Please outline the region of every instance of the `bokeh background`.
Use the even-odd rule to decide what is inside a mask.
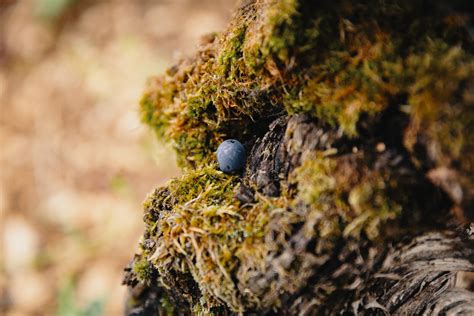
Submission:
[[[194,51],[202,35],[225,28],[236,0],[0,0],[0,315],[121,315],[125,288],[120,285],[123,268],[132,257],[143,227],[141,205],[147,193],[170,178],[179,174],[172,151],[162,144],[157,143],[149,131],[139,123],[138,102],[148,76],[161,73],[176,60]]]

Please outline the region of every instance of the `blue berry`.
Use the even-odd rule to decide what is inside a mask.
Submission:
[[[244,167],[246,158],[246,154],[244,146],[238,141],[233,139],[228,139],[220,144],[217,150],[217,158],[219,165],[220,170],[226,173],[234,173],[240,170]]]

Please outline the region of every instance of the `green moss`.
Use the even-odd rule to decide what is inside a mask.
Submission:
[[[249,69],[258,73],[262,67],[267,67],[270,73],[279,70],[275,68],[275,62],[282,62],[287,63],[290,56],[289,50],[295,45],[297,36],[296,27],[299,3],[297,0],[284,0],[282,1],[266,1],[263,5],[265,9],[255,22],[249,25],[249,36],[246,37],[244,47],[244,60]]]
[[[193,312],[206,314],[224,305],[236,312],[265,307],[278,307],[280,294],[292,295],[301,290],[317,262],[323,262],[341,241],[363,239],[375,243],[411,227],[421,228],[434,211],[426,201],[420,201],[417,194],[432,196],[424,174],[428,166],[452,168],[461,174],[464,186],[474,191],[474,59],[468,41],[462,17],[447,13],[425,14],[423,1],[399,1],[389,4],[384,1],[372,0],[363,2],[343,1],[336,6],[301,0],[265,0],[248,3],[240,8],[226,31],[209,39],[196,56],[182,61],[161,77],[151,79],[141,102],[142,120],[153,128],[159,137],[174,144],[184,170],[183,175],[152,193],[145,203],[146,235],[157,245],[151,250],[145,248],[133,269],[141,280],[150,280],[149,261],[158,270],[162,287],[169,288],[167,281],[180,273],[192,276],[200,291],[200,300],[188,298]],[[233,198],[241,180],[217,171],[214,151],[224,138],[250,139],[256,127],[264,129],[261,117],[282,111],[289,115],[303,113],[312,117],[322,129],[332,126],[361,148],[354,153],[331,151],[309,153],[302,165],[291,173],[288,180],[289,186],[278,198],[268,198],[256,192],[256,202],[242,206]],[[406,128],[395,131],[386,130],[380,136],[373,131],[383,123],[381,119],[389,109],[406,119]],[[383,141],[387,137],[390,155],[402,156],[402,167],[385,164],[375,167],[375,161],[383,155],[375,150],[373,142]],[[289,239],[296,235],[307,244],[308,249],[297,253],[289,264],[273,267],[270,260],[292,251]],[[277,275],[269,281],[263,276],[271,270]],[[403,167],[412,171],[408,175],[403,173]],[[420,154],[420,146],[428,152]]]
[[[282,252],[287,245],[286,237],[302,232],[305,239],[317,241],[313,250],[303,255],[301,263],[281,268],[280,275],[265,288],[292,294],[305,282],[312,268],[311,264],[304,263],[306,255],[311,258],[330,254],[338,242],[345,238],[359,238],[363,235],[376,242],[385,236],[384,226],[394,220],[405,210],[416,212],[407,188],[398,186],[397,176],[387,171],[370,169],[365,165],[367,158],[361,153],[356,157],[334,156],[334,151],[309,153],[302,165],[293,172],[289,180],[297,187],[286,195],[276,198],[268,198],[256,193],[256,202],[242,206],[233,198],[238,184],[238,179],[218,171],[214,163],[197,169],[188,169],[182,177],[169,182],[166,187],[156,190],[145,202],[147,233],[157,245],[153,251],[144,255],[158,271],[164,287],[172,287],[165,282],[177,273],[190,274],[199,286],[203,300],[199,303],[192,301],[194,308],[205,314],[222,302],[236,312],[242,312],[250,308],[275,304],[275,298],[266,298],[265,291],[251,290],[257,276],[263,277],[269,268],[267,258]]]
[[[350,163],[343,158],[335,158],[327,157],[322,153],[318,153],[310,157],[295,171],[292,179],[298,187],[298,193],[295,199],[296,203],[302,202],[310,208],[303,221],[309,218],[318,218],[315,229],[319,234],[318,238],[328,241],[337,238],[350,236],[358,238],[362,232],[372,240],[377,239],[382,234],[381,225],[396,218],[402,210],[400,202],[393,199],[390,192],[396,188],[390,186],[390,175],[368,169],[363,173],[353,171],[355,165],[363,169],[362,162],[363,155],[359,157],[360,161],[354,161]]]
[[[294,32],[290,30],[291,17],[295,14],[297,1],[277,2],[269,2],[254,5],[249,9],[241,9],[240,14],[244,14],[248,19],[235,19],[227,31],[218,37],[214,38],[202,48],[197,59],[185,60],[168,72],[164,77],[152,79],[149,84],[149,90],[143,98],[141,104],[142,120],[156,130],[158,137],[172,140],[178,152],[180,163],[193,166],[204,161],[215,150],[218,143],[229,133],[239,131],[243,134],[247,132],[256,116],[265,111],[271,104],[274,82],[279,79],[274,76],[276,69],[272,61],[274,57],[283,60],[289,54],[284,52],[294,41]],[[268,13],[263,21],[254,21],[252,15],[263,8],[268,8]],[[268,28],[263,32],[254,32],[261,27]]]
[[[254,257],[263,258],[265,250],[262,244],[269,213],[278,201],[264,199],[248,208],[240,208],[233,198],[237,179],[216,170],[215,164],[194,170],[188,170],[183,177],[173,180],[167,185],[165,195],[161,189],[151,195],[145,203],[145,209],[153,211],[157,205],[167,205],[169,211],[161,211],[158,220],[148,219],[148,233],[155,240],[158,247],[148,258],[158,270],[163,279],[173,271],[192,274],[205,297],[215,297],[225,302],[236,311],[242,311],[243,301],[232,276],[240,266],[253,266]]]
[[[434,15],[430,18],[422,15],[423,5],[401,1],[397,6],[374,0],[358,5],[345,2],[336,8],[300,0],[273,1],[269,0],[242,6],[226,31],[213,37],[202,47],[197,57],[182,61],[164,76],[152,79],[141,103],[142,120],[154,128],[160,138],[173,141],[182,165],[195,166],[209,159],[219,142],[226,137],[244,137],[261,114],[279,110],[283,104],[288,113],[308,113],[340,129],[347,135],[354,138],[358,137],[358,125],[361,119],[375,119],[396,100],[408,96],[415,113],[420,113],[417,107],[436,85],[434,78],[429,84],[423,81],[429,76],[447,75],[456,82],[461,82],[470,74],[472,55],[461,46],[454,45],[464,40],[464,21],[455,15],[447,15],[444,19]],[[458,51],[442,63],[440,59],[443,47],[454,47]],[[460,136],[443,151],[453,151],[457,156],[461,151]],[[458,126],[455,131],[451,126],[445,132],[459,134],[459,130],[470,122],[460,122],[454,117]],[[442,97],[447,101],[459,93],[454,89],[447,89]],[[419,125],[422,119],[415,114],[413,123]],[[457,69],[450,69],[448,62],[452,60]],[[428,92],[417,91],[424,85]],[[408,18],[419,14],[419,18]],[[435,137],[436,142],[443,137]]]
[[[465,172],[472,171],[474,140],[474,103],[472,99],[472,95],[474,72],[474,61],[471,55],[458,46],[451,46],[442,41],[435,41],[429,40],[423,53],[410,55],[407,62],[409,74],[414,80],[409,89],[410,93],[406,110],[411,116],[410,124],[404,138],[405,145],[412,152],[421,134],[427,140],[430,157],[440,166],[451,166],[453,162],[459,162]]]
[[[163,296],[160,300],[161,300],[161,306],[166,313],[166,315],[175,315],[175,309],[174,305],[170,302],[168,297],[167,296]]]
[[[303,74],[308,79],[295,98],[291,97],[286,101],[286,107],[290,113],[298,113],[303,112],[310,113],[333,126],[338,127],[347,135],[353,137],[357,136],[357,124],[362,114],[366,114],[372,117],[384,110],[389,104],[389,97],[399,92],[400,87],[391,82],[386,82],[380,77],[385,76],[394,82],[398,81],[403,68],[401,60],[397,60],[393,53],[394,47],[381,35],[379,41],[372,43],[366,38],[353,39],[354,43],[348,44],[344,51],[331,51],[323,63],[317,64]]]
[[[239,74],[239,63],[241,60],[243,54],[242,49],[243,42],[245,38],[246,28],[245,26],[238,26],[232,33],[228,35],[228,39],[224,42],[219,55],[218,60],[218,74],[228,77],[229,80],[233,80],[234,78],[238,78]]]
[[[146,283],[152,283],[153,269],[151,264],[148,260],[144,259],[140,259],[142,260],[135,261],[133,265],[133,271],[137,276],[140,281]]]

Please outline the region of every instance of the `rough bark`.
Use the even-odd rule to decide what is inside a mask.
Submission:
[[[268,265],[267,274],[253,276],[254,280],[250,282],[253,291],[271,302],[277,294],[267,287],[276,276],[274,272],[293,264],[308,265],[312,273],[307,278],[306,284],[291,295],[281,297],[281,307],[275,309],[248,310],[247,314],[284,314],[321,315],[348,314],[387,315],[391,314],[408,315],[433,315],[470,314],[474,312],[474,294],[471,288],[456,287],[456,279],[460,272],[474,272],[474,225],[462,227],[450,224],[433,231],[413,233],[385,244],[377,244],[366,239],[358,240],[347,239],[338,244],[332,254],[316,257],[306,249],[315,241],[305,237],[303,232],[292,234],[284,250],[267,259]],[[340,148],[347,147],[347,142],[337,131],[328,132],[328,127],[323,128],[314,120],[304,115],[290,117],[280,117],[270,124],[268,133],[254,142],[238,192],[235,197],[243,203],[252,203],[255,194],[250,187],[256,187],[259,193],[269,196],[279,196],[281,184],[287,180],[289,173],[301,164],[302,157],[316,149],[325,150],[341,144]],[[138,281],[131,270],[127,267],[125,282],[130,288],[130,295],[138,304],[127,311],[127,315],[166,315],[160,299],[166,292],[175,308],[174,313],[191,314],[188,297],[194,295],[196,300],[200,296],[199,289],[191,274],[175,276],[168,290],[153,284],[146,285]],[[381,157],[377,163],[393,165],[394,158]],[[215,309],[216,314],[234,314],[228,308]],[[329,297],[322,299],[327,291],[332,292]]]

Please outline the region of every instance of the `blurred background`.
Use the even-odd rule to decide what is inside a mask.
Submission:
[[[143,228],[141,204],[147,193],[170,178],[179,174],[172,151],[155,141],[153,136],[138,120],[138,102],[148,76],[161,73],[176,60],[193,52],[203,34],[224,29],[236,0],[111,0],[107,1],[79,0],[0,0],[0,315],[121,315],[125,288],[121,285],[122,269],[132,257]]]

